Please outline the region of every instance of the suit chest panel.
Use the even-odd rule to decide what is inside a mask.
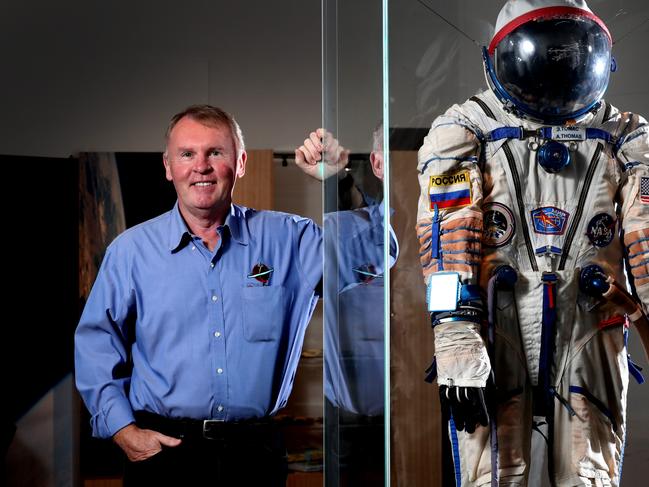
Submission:
[[[611,242],[617,220],[615,216],[615,196],[619,182],[619,172],[604,143],[597,140],[586,140],[576,144],[576,149],[570,152],[571,160],[569,166],[559,173],[548,173],[537,163],[537,151],[531,149],[527,140],[508,140],[485,160],[483,171],[484,183],[483,211],[485,215],[486,254],[497,252],[509,254],[510,259],[521,262],[523,268],[531,270],[546,270],[547,260],[545,256],[550,252],[556,259],[555,271],[575,266],[584,238],[592,239],[598,246],[605,247]],[[493,236],[499,233],[489,225],[498,227],[497,219],[504,226],[511,224],[514,228],[514,238],[505,245]]]

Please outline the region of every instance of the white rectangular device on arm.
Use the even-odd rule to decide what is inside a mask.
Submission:
[[[453,311],[457,309],[457,304],[460,297],[461,285],[459,273],[455,272],[438,272],[430,276],[427,289],[427,303],[429,312]]]

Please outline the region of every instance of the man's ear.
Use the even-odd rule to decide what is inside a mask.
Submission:
[[[237,161],[236,170],[236,176],[239,178],[243,177],[245,173],[246,164],[247,160],[247,154],[245,150],[243,150]]]
[[[383,168],[383,155],[382,151],[372,151],[370,154],[370,162],[372,170],[374,174],[378,179],[383,180],[384,173]]]
[[[173,179],[171,174],[171,170],[169,160],[168,162],[167,152],[163,153],[163,162],[165,169],[165,174],[166,178],[168,181],[172,181]]]

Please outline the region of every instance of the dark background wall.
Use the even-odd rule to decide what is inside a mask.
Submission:
[[[163,131],[170,116],[192,103],[210,102],[233,112],[242,126],[251,147],[260,148],[290,149],[301,139],[305,128],[318,126],[320,118],[320,1],[283,0],[272,2],[242,2],[191,0],[182,2],[145,0],[136,2],[121,0],[107,2],[26,0],[7,0],[0,7],[0,57],[3,61],[0,91],[2,97],[0,153],[57,156],[65,157],[74,151],[161,151]]]

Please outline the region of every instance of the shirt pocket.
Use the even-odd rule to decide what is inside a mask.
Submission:
[[[380,341],[384,339],[384,285],[372,284],[360,284],[339,293],[338,315],[342,329],[355,341]]]
[[[242,311],[244,336],[246,340],[253,342],[264,341],[275,341],[279,339],[284,321],[284,288],[281,286],[259,286],[257,287],[246,287],[242,288],[242,301],[243,307]]]

